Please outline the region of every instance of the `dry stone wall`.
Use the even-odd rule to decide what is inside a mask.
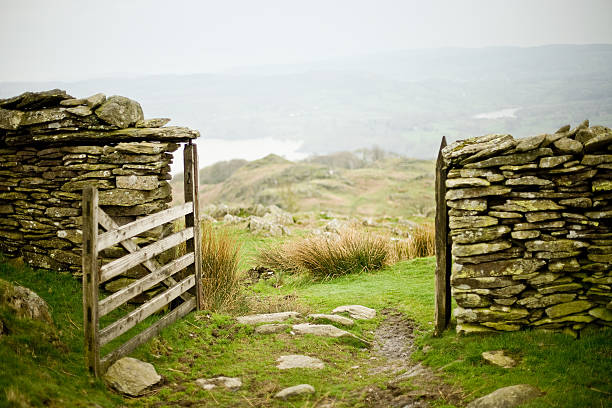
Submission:
[[[553,134],[545,134],[518,140],[509,135],[489,135],[456,142],[444,148],[442,152],[447,168],[446,194],[453,259],[451,282],[454,297],[458,306],[455,311],[458,332],[513,331],[530,327],[565,331],[575,335],[586,326],[612,326],[612,130],[601,126],[590,127],[586,121],[574,129],[566,125]]]
[[[167,208],[171,198],[169,165],[179,142],[186,142],[198,136],[198,132],[182,127],[164,127],[170,119],[155,119],[145,120],[139,103],[124,97],[98,94],[82,99],[76,99],[59,90],[34,93],[28,92],[13,98],[0,100],[0,252],[10,256],[21,256],[32,266],[80,274],[81,268],[81,210],[82,188],[87,185],[95,185],[99,190],[99,204],[120,225],[139,217]],[[103,262],[126,254],[120,247],[112,247],[102,252]],[[140,243],[146,243],[159,238],[165,231],[161,227],[139,237]],[[128,275],[137,277],[145,272],[136,267]]]

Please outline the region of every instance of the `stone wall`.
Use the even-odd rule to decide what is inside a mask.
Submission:
[[[13,98],[0,100],[0,252],[10,256],[22,256],[26,262],[35,267],[81,273],[81,193],[84,186],[95,185],[99,190],[99,200],[101,207],[121,225],[138,217],[167,208],[171,198],[171,190],[168,182],[172,152],[179,148],[178,142],[185,142],[198,136],[198,132],[183,127],[164,127],[169,119],[144,120],[142,109],[137,102],[118,96],[105,97],[102,93],[83,99],[76,99],[59,90],[25,94]],[[103,262],[125,254],[121,248],[114,247],[102,252]],[[139,237],[141,243],[149,242],[164,234],[163,227]],[[131,273],[136,276],[143,272],[136,268]]]
[[[446,197],[448,207],[453,260],[451,283],[456,306],[457,332],[514,331],[530,327],[565,331],[574,335],[587,326],[612,325],[612,130],[601,126],[590,127],[587,120],[575,129],[565,126],[553,134],[545,134],[518,140],[509,135],[489,135],[456,142],[443,149],[442,153],[447,166]]]

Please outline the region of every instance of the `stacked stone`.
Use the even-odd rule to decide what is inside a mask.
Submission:
[[[529,327],[566,331],[574,335],[588,325],[612,325],[612,130],[599,126],[590,127],[586,121],[574,129],[565,126],[553,134],[545,134],[518,140],[509,135],[489,135],[457,142],[446,147],[442,152],[448,169],[446,187],[453,260],[451,283],[454,297],[458,306],[455,310],[458,332],[513,331]]]
[[[94,185],[99,189],[99,204],[119,224],[130,222],[138,217],[167,208],[171,198],[171,190],[168,183],[172,153],[179,147],[175,142],[185,141],[199,136],[196,131],[179,127],[163,127],[170,119],[144,120],[141,106],[136,102],[120,96],[105,97],[102,93],[83,99],[76,99],[59,90],[36,93],[28,92],[16,97],[0,101],[0,251],[9,256],[23,256],[24,260],[35,267],[57,270],[69,270],[79,274],[81,269],[81,210],[82,190],[85,186]],[[104,250],[102,263],[125,254],[120,247]],[[165,232],[160,228],[141,237],[142,244],[159,238]],[[145,272],[140,267],[130,272],[136,276]]]

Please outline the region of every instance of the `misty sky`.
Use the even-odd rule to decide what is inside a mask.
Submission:
[[[156,0],[112,0],[98,1],[68,0],[0,0],[0,81],[76,80],[121,74],[182,73],[220,72],[235,67],[272,64],[290,64],[336,57],[415,48],[450,47],[477,47],[507,45],[525,46],[559,44],[612,43],[612,0],[472,0],[468,1],[312,0],[238,0],[216,1]]]

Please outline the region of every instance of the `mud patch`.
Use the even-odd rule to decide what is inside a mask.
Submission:
[[[362,390],[362,400],[367,407],[388,407],[419,408],[428,407],[430,401],[441,400],[457,406],[462,400],[462,391],[457,388],[445,383],[428,368],[409,359],[415,349],[414,340],[414,323],[396,309],[385,309],[380,313],[386,317],[376,330],[374,344],[371,357],[372,367],[369,371],[370,376],[393,374],[394,378],[387,382],[386,388],[370,386]]]

